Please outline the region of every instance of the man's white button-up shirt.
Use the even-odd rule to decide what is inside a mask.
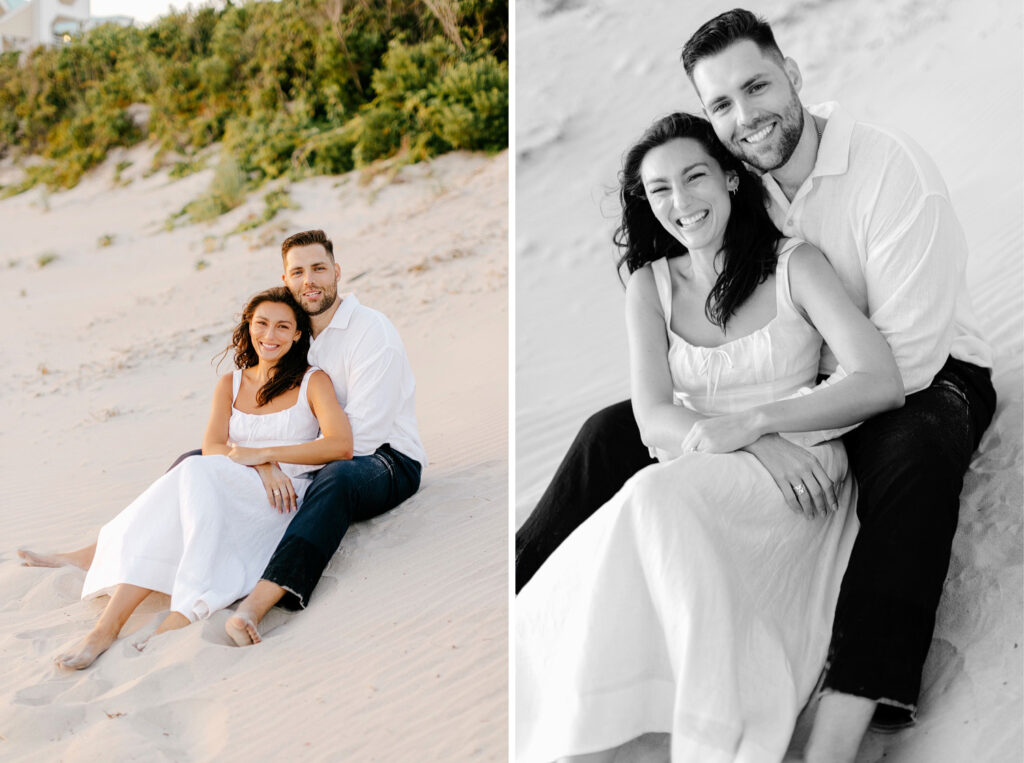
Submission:
[[[769,214],[784,235],[801,237],[819,248],[832,264],[852,300],[882,333],[892,350],[908,394],[927,388],[949,355],[988,369],[992,366],[992,351],[982,335],[964,282],[968,243],[951,205],[947,189],[933,161],[916,143],[899,133],[854,120],[834,102],[807,108],[812,114],[828,119],[812,173],[789,202],[776,181],[767,173],[761,177],[770,197]],[[826,349],[820,371],[827,376],[836,370],[835,357]]]
[[[418,433],[414,407],[415,382],[402,342],[392,323],[381,313],[360,304],[353,293],[344,296],[330,323],[310,344],[307,362],[324,370],[332,380],[338,400],[348,416],[352,430],[355,456],[371,455],[382,444],[389,443],[394,449],[426,466],[426,455]]]

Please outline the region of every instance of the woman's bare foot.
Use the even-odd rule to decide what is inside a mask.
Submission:
[[[261,639],[255,624],[251,616],[244,612],[238,612],[227,620],[225,626],[225,630],[227,634],[234,642],[238,646],[245,646],[260,643]]]
[[[31,567],[48,567],[52,568],[66,566],[72,566],[87,570],[91,564],[95,550],[95,544],[89,547],[66,553],[42,554],[26,549],[18,549],[17,554],[23,560],[21,565]]]
[[[55,657],[54,661],[60,668],[79,670],[83,669],[91,665],[102,653],[106,651],[116,639],[117,634],[94,628],[76,647]]]
[[[183,614],[172,610],[164,619],[156,630],[153,635],[159,635],[166,632],[182,628],[191,624],[191,621]]]

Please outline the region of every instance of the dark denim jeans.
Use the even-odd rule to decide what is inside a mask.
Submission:
[[[926,390],[907,396],[904,407],[873,417],[843,438],[859,491],[857,511],[861,526],[841,588],[824,688],[877,700],[914,712],[920,687],[922,669],[931,641],[936,611],[948,569],[952,541],[958,524],[959,496],[970,460],[994,414],[996,401],[989,370],[950,358]]]
[[[414,494],[419,489],[422,466],[385,443],[369,456],[356,456],[349,460],[331,462],[317,472],[305,493],[302,504],[287,529],[264,572],[262,578],[278,584],[288,591],[279,604],[288,609],[304,609],[313,590],[351,523],[375,517],[393,508]],[[190,455],[198,455],[202,451],[193,451],[180,457],[174,465]]]
[[[859,485],[858,515],[862,524],[841,589],[825,686],[834,690],[884,701],[911,709],[916,702],[924,660],[930,643],[935,612],[946,574],[959,508],[959,494],[970,458],[995,411],[995,394],[988,371],[950,358],[927,389],[907,397],[905,407],[876,416],[843,438]],[[516,587],[517,593],[565,538],[615,493],[627,479],[652,461],[641,440],[628,400],[594,413],[585,423],[533,513],[516,533]]]

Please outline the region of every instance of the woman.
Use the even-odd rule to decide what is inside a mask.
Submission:
[[[903,403],[902,382],[887,344],[848,298],[821,252],[801,240],[783,240],[766,213],[761,183],[719,144],[705,119],[675,113],[655,123],[627,154],[621,180],[622,223],[615,236],[630,275],[626,292],[632,400],[641,436],[661,462],[640,472],[559,547],[517,598],[517,757],[525,762],[588,754],[587,760],[612,759],[616,747],[645,732],[671,732],[673,762],[780,761],[799,711],[812,690],[825,658],[839,585],[856,529],[854,492],[841,443],[810,431],[847,426]],[[767,471],[742,448],[769,432],[807,432],[788,437],[808,448],[822,467],[811,481],[792,485],[794,513]],[[823,337],[848,373],[841,381],[813,391]],[[816,511],[810,494],[824,494],[828,512]]]
[[[203,443],[203,458],[188,458],[164,475],[100,531],[95,554],[85,580],[82,599],[110,593],[110,599],[93,629],[77,646],[55,658],[59,667],[85,669],[114,642],[128,617],[152,590],[171,595],[170,612],[156,632],[166,632],[206,617],[251,591],[275,548],[318,465],[352,456],[352,433],[327,374],[306,364],[310,332],[308,317],[283,287],[257,293],[247,304],[230,344],[237,370],[218,380]],[[278,461],[288,480],[251,467]]]

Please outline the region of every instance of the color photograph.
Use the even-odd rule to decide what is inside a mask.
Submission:
[[[508,7],[504,2],[232,2],[132,12],[134,4],[3,0],[0,13],[0,308],[10,328],[0,396],[1,482],[6,485],[0,532],[0,760],[506,760],[508,756]]]

